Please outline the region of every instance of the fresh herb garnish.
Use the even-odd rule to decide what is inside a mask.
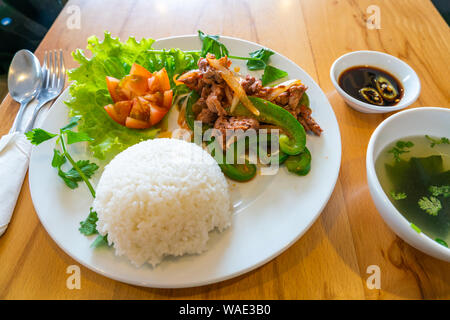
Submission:
[[[448,244],[443,240],[439,238],[436,238],[435,241],[444,246],[448,248]]]
[[[433,138],[427,135],[425,135],[426,139],[428,139],[430,141],[430,145],[432,148],[436,145],[443,144],[450,144],[450,139],[446,137],[441,137],[443,138],[437,139]]]
[[[429,192],[435,197],[441,196],[441,195],[445,198],[446,198],[450,196],[450,186],[448,185],[444,185],[440,186],[430,186],[429,188]]]
[[[410,148],[414,146],[414,143],[410,141],[404,141],[398,140],[400,141],[397,141],[395,146],[388,151],[388,153],[392,153],[395,161],[398,162],[400,162],[400,155],[404,153],[408,153],[410,151],[405,149]]]
[[[51,139],[57,136],[57,134],[50,133],[42,129],[37,128],[32,130],[25,133],[25,134],[27,138],[31,143],[35,145],[39,145],[41,143]]]
[[[274,54],[274,52],[268,49],[265,48],[249,53],[250,57],[255,58],[247,61],[247,68],[250,70],[261,70],[265,69],[266,66],[270,57]]]
[[[92,248],[96,248],[102,246],[108,246],[107,234],[103,236],[102,235],[98,235],[94,241],[92,243],[90,247]]]
[[[270,83],[285,77],[288,76],[288,73],[284,71],[269,65],[267,65],[264,70],[264,73],[261,80],[262,80],[262,85],[265,86]]]
[[[227,50],[226,46],[219,41],[219,36],[217,35],[208,35],[199,30],[198,31],[198,35],[200,39],[201,39],[203,43],[202,45],[201,56],[206,58],[206,54],[209,53],[214,54],[216,59],[229,55],[228,48]]]
[[[437,216],[439,211],[442,209],[442,205],[440,201],[436,197],[432,196],[428,197],[423,197],[419,199],[418,204],[421,209],[425,211],[429,214],[433,216]]]
[[[406,193],[402,192],[396,193],[393,191],[390,192],[391,197],[395,200],[402,200],[407,198],[407,197]]]
[[[87,236],[98,234],[98,232],[96,228],[96,224],[98,220],[97,213],[90,208],[90,212],[88,216],[85,221],[80,222],[80,225],[79,232]]]
[[[58,175],[70,189],[74,189],[78,187],[78,182],[84,181],[94,198],[95,196],[95,192],[89,180],[98,168],[97,164],[93,163],[88,160],[82,160],[76,161],[72,158],[67,149],[66,144],[72,144],[78,142],[93,140],[85,133],[80,133],[70,130],[75,127],[81,117],[72,117],[68,125],[60,129],[59,134],[53,134],[39,128],[34,129],[26,133],[26,137],[33,145],[38,145],[57,136],[57,144],[59,144],[62,150],[62,152],[55,148],[51,164],[54,168],[58,169]],[[73,167],[67,172],[62,170],[62,166],[66,163],[67,160]]]

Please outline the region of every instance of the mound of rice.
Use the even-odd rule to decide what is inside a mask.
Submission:
[[[147,262],[152,265],[157,265],[167,255],[179,256],[185,254],[197,254],[206,250],[210,231],[217,228],[221,231],[230,225],[232,217],[231,202],[227,182],[216,161],[204,150],[196,144],[174,139],[155,139],[139,143],[118,154],[105,168],[98,185],[93,206],[98,215],[97,229],[101,235],[108,234],[108,242],[114,246],[116,255],[125,255],[134,265],[139,266]]]

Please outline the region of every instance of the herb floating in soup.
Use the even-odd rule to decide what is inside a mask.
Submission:
[[[374,67],[366,66],[357,66],[345,70],[339,77],[339,86],[349,95],[361,101],[379,106],[392,106],[397,104],[400,100],[404,91],[400,81],[386,71]]]
[[[408,137],[390,144],[383,150],[376,160],[375,169],[382,188],[402,215],[411,222],[411,227],[418,232],[422,232],[442,245],[447,247],[450,242],[450,140],[446,137],[432,137],[427,135],[423,136]]]

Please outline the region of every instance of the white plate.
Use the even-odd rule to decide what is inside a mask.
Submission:
[[[29,179],[32,199],[41,222],[54,241],[70,256],[88,268],[109,278],[141,286],[171,288],[200,286],[220,281],[243,274],[271,260],[285,250],[302,236],[318,217],[326,204],[334,188],[338,175],[341,156],[341,144],[339,128],[335,115],[324,93],[307,73],[291,61],[279,54],[271,56],[271,64],[288,72],[290,78],[301,79],[307,86],[314,117],[324,130],[322,137],[308,136],[307,145],[312,154],[312,170],[306,177],[300,177],[288,172],[283,166],[276,176],[259,176],[249,183],[231,183],[232,193],[235,210],[232,227],[222,233],[212,232],[208,250],[200,255],[192,255],[175,258],[167,258],[155,268],[145,265],[137,269],[123,257],[116,257],[112,248],[90,249],[94,237],[86,237],[78,232],[79,223],[88,215],[92,199],[84,184],[74,191],[67,188],[50,165],[53,153],[54,141],[48,141],[33,150],[30,163]],[[68,120],[68,110],[63,102],[70,96],[67,89],[54,104],[41,128],[56,133]],[[184,50],[198,50],[202,45],[196,36],[182,36],[158,40],[154,45],[155,48],[180,48]],[[247,56],[249,52],[260,49],[261,45],[228,37],[220,37],[232,55]],[[72,147],[74,159],[87,158],[86,150],[79,147]],[[232,66],[240,66],[242,75],[248,73],[244,61],[234,61]]]

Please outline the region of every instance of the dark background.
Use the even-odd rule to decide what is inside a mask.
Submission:
[[[0,102],[6,94],[7,90],[6,79],[10,62],[15,52],[21,49],[35,50],[68,0],[0,0],[0,98]],[[450,0],[432,0],[433,3],[450,26]]]

